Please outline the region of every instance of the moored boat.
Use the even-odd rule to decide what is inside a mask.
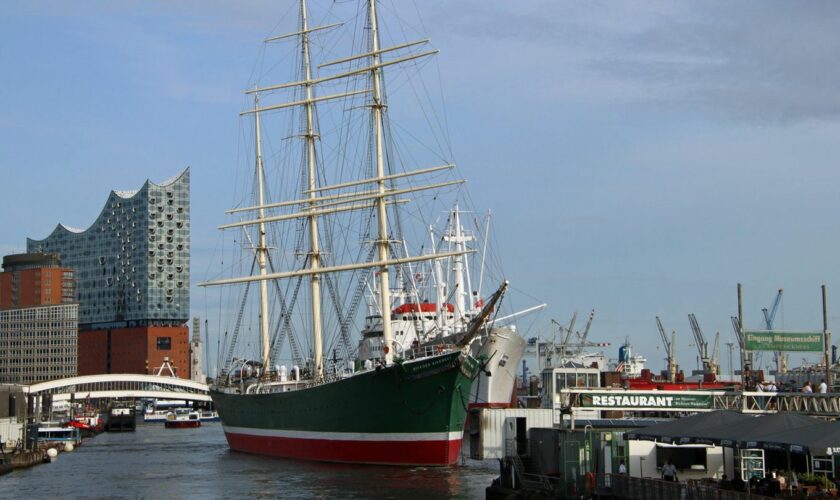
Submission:
[[[135,413],[134,405],[129,403],[114,401],[109,408],[105,425],[106,432],[132,432],[136,430]]]
[[[169,412],[166,417],[165,424],[165,428],[195,428],[201,426],[201,420],[199,412],[188,409],[178,409]]]
[[[63,425],[57,422],[43,422],[37,426],[37,441],[40,445],[65,444],[80,445],[82,442],[81,430],[74,426]]]
[[[200,413],[200,420],[203,422],[219,422],[220,418],[217,411],[213,410],[202,410],[198,413]]]
[[[90,437],[98,434],[104,431],[104,422],[99,414],[91,414],[77,415],[72,419],[65,423],[65,426],[79,429],[81,433],[82,437]]]

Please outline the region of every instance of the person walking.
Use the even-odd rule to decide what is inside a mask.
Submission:
[[[767,405],[765,405],[765,409],[773,409],[775,405],[774,396],[776,396],[778,392],[778,389],[774,382],[771,381],[766,388],[766,392],[770,394]]]
[[[828,392],[828,387],[825,379],[822,379],[822,380],[819,385],[818,388],[820,394],[827,394]]]
[[[662,466],[662,476],[665,481],[670,481],[672,482],[677,481],[677,469],[673,462],[671,458],[669,458],[666,465]]]
[[[801,393],[812,394],[813,390],[811,381],[809,379],[804,385],[801,389]]]
[[[627,468],[624,462],[624,460],[621,460],[620,463],[618,470],[618,473],[621,475],[627,475]]]

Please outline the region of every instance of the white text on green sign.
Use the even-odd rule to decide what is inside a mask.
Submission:
[[[824,336],[822,332],[795,332],[773,331],[744,331],[744,338],[745,350],[752,351],[775,351],[798,352],[823,352],[823,338]]]

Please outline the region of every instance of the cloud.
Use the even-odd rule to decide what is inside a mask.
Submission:
[[[719,119],[786,124],[810,120],[836,120],[840,115],[840,67],[835,62],[840,43],[835,31],[840,19],[840,4],[829,2],[811,2],[807,9],[779,1],[659,3],[641,5],[637,2],[560,2],[547,0],[527,4],[471,2],[461,7],[465,10],[474,9],[474,16],[448,15],[436,4],[433,24],[442,31],[451,30],[469,40],[478,40],[502,62],[514,69],[510,72],[500,71],[498,65],[489,64],[487,77],[510,78],[517,74],[527,75],[527,83],[542,94],[572,101],[583,99],[612,103],[661,107],[665,110],[690,111]]]

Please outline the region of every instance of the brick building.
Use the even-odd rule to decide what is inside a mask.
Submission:
[[[78,306],[74,298],[74,282],[72,269],[61,267],[58,254],[22,254],[5,256],[3,260],[3,270],[0,274],[0,383],[28,384],[61,378],[76,376],[77,370]]]

